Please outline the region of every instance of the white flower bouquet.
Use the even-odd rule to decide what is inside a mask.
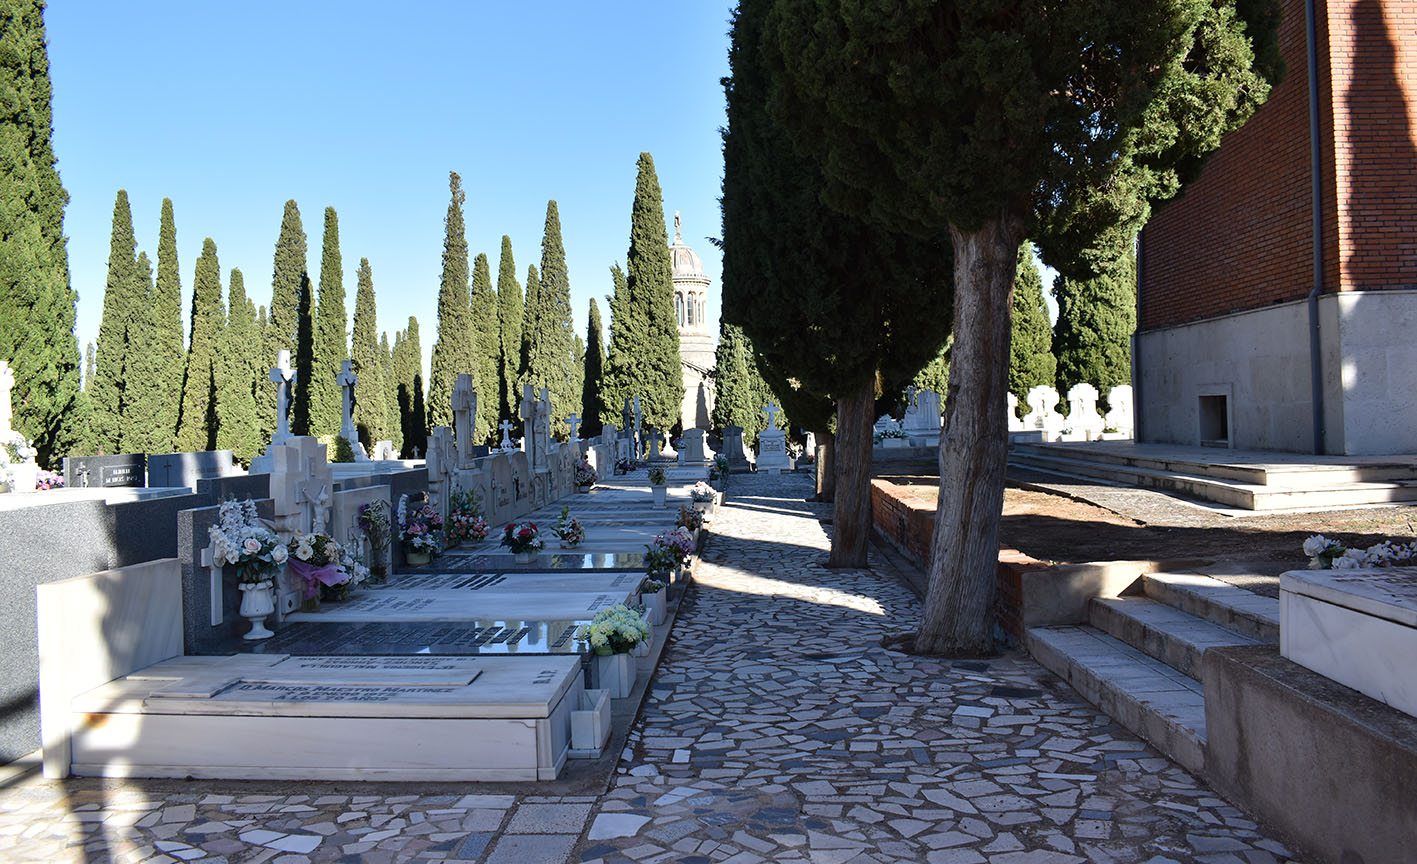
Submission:
[[[276,573],[289,557],[289,551],[274,532],[260,522],[254,502],[248,498],[244,503],[229,499],[219,504],[219,524],[209,528],[209,535],[213,542],[216,559],[238,567],[238,583],[244,585],[256,585],[273,580]]]
[[[603,609],[597,613],[590,624],[579,627],[575,638],[587,642],[596,654],[606,655],[629,652],[650,636],[650,625],[643,616],[623,604]]]
[[[1347,547],[1339,542],[1320,535],[1314,535],[1305,540],[1302,546],[1303,552],[1310,558],[1309,569],[1352,569],[1409,566],[1417,566],[1417,542],[1402,544],[1387,541],[1371,546],[1366,550]]]

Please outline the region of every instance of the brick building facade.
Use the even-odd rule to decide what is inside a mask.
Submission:
[[[1134,368],[1140,440],[1307,452],[1319,448],[1329,453],[1368,454],[1417,452],[1417,119],[1417,0],[1317,0],[1313,31],[1317,78],[1319,220],[1314,219],[1307,23],[1304,0],[1284,0],[1280,42],[1287,74],[1252,120],[1231,135],[1181,197],[1159,208],[1142,233]],[[1315,281],[1315,236],[1320,238],[1322,280]],[[1317,364],[1312,362],[1311,331],[1317,320]]]

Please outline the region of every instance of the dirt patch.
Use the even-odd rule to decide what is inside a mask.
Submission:
[[[1073,497],[1022,488],[1012,478],[1005,499],[999,532],[1000,547],[1014,548],[1038,560],[1063,563],[1139,559],[1164,560],[1199,558],[1220,562],[1253,562],[1257,569],[1275,573],[1307,565],[1301,547],[1303,540],[1317,532],[1362,547],[1390,539],[1412,540],[1417,520],[1417,505],[1301,513],[1277,513],[1234,517],[1195,507],[1162,494],[1145,490],[1128,490],[1144,520]],[[926,473],[904,473],[895,464],[877,476],[894,484],[900,496],[934,511],[939,479]],[[1110,501],[1117,498],[1115,487],[1107,487]],[[1119,509],[1131,509],[1124,500]]]

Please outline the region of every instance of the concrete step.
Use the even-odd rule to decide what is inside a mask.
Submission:
[[[1143,576],[1142,587],[1145,596],[1259,642],[1277,644],[1279,640],[1279,599],[1256,594],[1212,577],[1197,573],[1153,573]]]
[[[1163,603],[1144,597],[1125,596],[1121,597],[1094,597],[1089,604],[1089,622],[1095,627],[1198,681],[1201,675],[1201,661],[1206,649],[1213,647],[1254,644],[1258,641]]]
[[[1089,625],[1048,628],[1029,628],[1026,634],[1027,649],[1038,662],[1074,687],[1086,700],[1191,772],[1203,774],[1206,742],[1204,698],[1200,683]]]
[[[1321,488],[1292,488],[1268,484],[1250,483],[1224,477],[1207,476],[1105,461],[1095,461],[1064,454],[1069,451],[1049,452],[1040,445],[1020,445],[1010,453],[1009,460],[1012,464],[1065,475],[1173,492],[1239,509],[1254,510],[1275,510],[1354,506],[1370,504],[1417,503],[1417,481],[1407,479],[1389,482],[1341,482]]]
[[[1212,449],[1202,458],[1194,455],[1195,448],[1173,450],[1163,446],[1151,448],[1113,448],[1092,443],[1057,442],[1045,444],[1019,442],[1011,448],[1018,453],[1048,453],[1086,461],[1230,480],[1256,485],[1267,485],[1292,489],[1323,489],[1356,483],[1395,483],[1417,480],[1417,469],[1411,462],[1368,459],[1357,461],[1340,457],[1330,457]]]

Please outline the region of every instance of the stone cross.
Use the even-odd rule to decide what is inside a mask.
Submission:
[[[762,409],[769,417],[767,429],[770,430],[776,429],[775,420],[775,415],[783,410],[771,402],[766,408]]]
[[[542,387],[541,398],[536,404],[535,422],[536,432],[535,448],[532,453],[533,470],[544,470],[548,468],[546,456],[550,446],[551,438],[550,426],[551,418],[551,406],[549,398],[549,388]]]
[[[577,415],[573,413],[564,422],[570,426],[570,430],[569,441],[575,441],[579,440],[578,433],[579,426],[581,423],[581,418]]]
[[[349,443],[356,462],[368,461],[363,449],[358,440],[358,435],[352,417],[352,412],[354,401],[354,390],[359,378],[353,371],[351,361],[347,359],[342,362],[342,370],[336,379],[342,393],[342,418],[341,435]]]
[[[420,456],[420,449],[416,444],[412,448],[413,457],[416,461]]]
[[[529,458],[533,453],[536,445],[536,439],[538,431],[535,424],[537,409],[537,403],[533,388],[529,384],[523,386],[523,398],[520,404],[520,416],[523,421],[524,434],[522,444],[523,451],[528,453]]]
[[[455,472],[457,468],[457,452],[454,441],[452,430],[445,426],[440,426],[433,429],[428,442],[428,452],[426,462],[429,484],[429,491],[435,506],[445,518]]]
[[[283,444],[290,438],[288,414],[289,410],[290,390],[298,381],[298,372],[290,367],[290,350],[282,349],[278,351],[277,365],[270,370],[269,380],[277,385],[277,428],[272,440],[272,445]]]
[[[11,430],[12,410],[11,389],[15,382],[15,376],[7,361],[0,359],[0,435],[5,435]]]
[[[498,424],[502,432],[502,436],[500,445],[502,449],[507,450],[514,449],[510,437],[510,431],[514,425],[511,421],[504,419]]]
[[[472,460],[472,450],[474,433],[473,426],[478,401],[472,375],[464,373],[458,375],[452,393],[452,407],[454,422],[454,431],[459,467],[470,467]]]

